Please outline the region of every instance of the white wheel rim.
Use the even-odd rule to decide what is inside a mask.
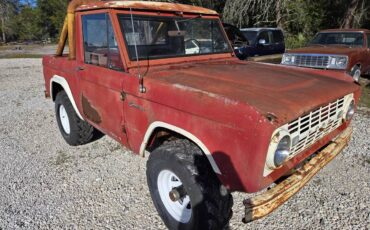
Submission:
[[[164,170],[159,173],[157,181],[157,185],[161,200],[165,207],[168,213],[177,221],[183,223],[188,223],[192,215],[192,211],[190,201],[190,197],[187,195],[183,198],[175,202],[171,200],[169,194],[172,189],[181,186],[182,184],[181,180],[172,172],[168,170]]]
[[[70,125],[68,115],[64,106],[62,105],[60,105],[59,110],[59,116],[63,130],[66,134],[70,134]]]
[[[356,70],[354,74],[353,78],[355,81],[359,81],[359,79],[361,75],[361,70]]]

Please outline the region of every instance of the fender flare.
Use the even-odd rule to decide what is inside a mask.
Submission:
[[[81,120],[84,120],[79,111],[76,104],[72,94],[71,90],[67,81],[65,78],[57,75],[55,75],[51,78],[50,83],[50,92],[52,96],[53,94],[53,83],[59,84],[64,90],[66,93],[75,111]],[[55,98],[51,98],[54,100],[55,100]]]
[[[194,142],[204,153],[206,156],[212,168],[215,173],[221,175],[221,172],[208,148],[195,136],[189,132],[183,129],[173,125],[160,121],[156,121],[152,123],[151,123],[146,132],[142,143],[140,147],[140,156],[144,156],[146,147],[150,137],[155,129],[158,128],[164,128],[173,131],[182,135]]]

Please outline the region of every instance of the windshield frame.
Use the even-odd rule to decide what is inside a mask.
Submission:
[[[141,66],[150,65],[162,64],[191,61],[197,61],[215,59],[226,58],[230,58],[234,56],[233,50],[222,25],[220,18],[216,15],[202,15],[190,13],[184,13],[180,15],[174,12],[163,13],[151,12],[136,11],[120,10],[113,10],[115,15],[115,20],[116,28],[125,51],[125,60],[127,63],[128,67],[131,67],[139,65]],[[189,20],[199,18],[209,20],[215,20],[221,31],[221,34],[227,44],[228,48],[227,51],[223,52],[198,54],[191,54],[181,55],[169,56],[154,58],[152,57],[148,59],[146,58],[142,58],[137,62],[136,57],[134,61],[134,59],[130,59],[128,44],[126,40],[125,32],[121,26],[120,17],[130,17],[132,13],[135,17],[144,18],[148,18],[152,17],[168,19],[174,18],[178,18],[180,20]]]
[[[332,46],[344,46],[353,48],[357,48],[364,47],[365,45],[365,37],[363,32],[359,31],[325,31],[321,32],[318,32],[314,37],[309,44],[312,45]],[[363,37],[362,44],[363,45],[355,45],[337,44],[327,44],[317,43],[313,43],[314,41],[320,34],[359,34]]]

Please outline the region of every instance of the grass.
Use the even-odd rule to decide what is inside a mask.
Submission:
[[[6,55],[2,55],[1,54],[0,59],[8,59],[25,58],[41,58],[45,55],[37,54],[4,54]]]
[[[42,45],[38,44],[13,44],[9,45],[0,45],[0,50],[12,50],[18,47],[21,47],[23,51],[24,50],[27,50],[36,49],[40,47],[44,47]]]

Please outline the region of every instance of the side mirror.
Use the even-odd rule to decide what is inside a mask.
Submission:
[[[259,39],[258,44],[261,45],[265,45],[266,44],[266,40],[264,39]]]

